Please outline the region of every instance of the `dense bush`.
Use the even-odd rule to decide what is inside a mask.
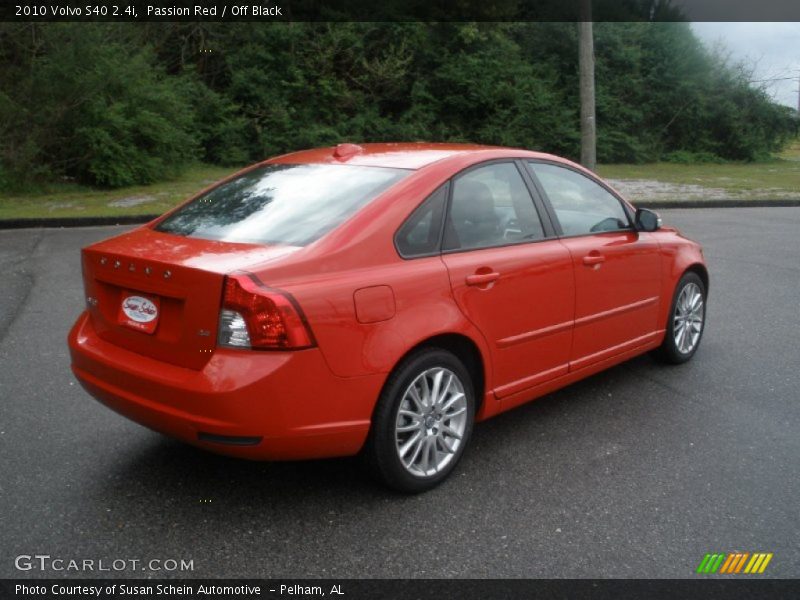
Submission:
[[[193,128],[194,111],[182,77],[166,77],[148,47],[133,47],[118,37],[115,28],[50,24],[46,26],[23,25],[4,25],[0,47],[0,79],[5,93],[0,108],[1,157],[7,179],[18,182],[35,177],[70,176],[82,181],[109,186],[120,186],[154,181],[177,172],[183,164],[197,157],[197,144]]]
[[[199,24],[149,23],[139,24],[0,24],[0,189],[23,185],[33,180],[70,177],[89,184],[119,186],[164,179],[194,159],[220,164],[239,164],[289,150],[344,141],[413,140],[469,141],[534,148],[575,157],[579,154],[577,37],[574,23],[349,23]],[[773,104],[763,92],[749,86],[747,74],[705,51],[686,23],[597,23],[596,27],[598,156],[603,162],[638,162],[654,160],[756,160],[776,150],[798,126],[791,110]]]

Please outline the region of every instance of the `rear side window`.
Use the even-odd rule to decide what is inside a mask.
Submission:
[[[442,219],[447,196],[447,185],[444,185],[428,197],[410,216],[396,234],[395,240],[398,251],[402,257],[407,258],[438,254]]]
[[[215,188],[181,208],[155,227],[159,231],[180,235],[225,241],[303,246],[313,242],[346,220],[392,185],[408,175],[409,170],[347,165],[289,165],[279,164],[260,167]]]
[[[495,163],[470,170],[454,180],[452,198],[445,230],[443,249],[448,250],[460,250],[491,247],[544,239],[544,230],[530,194],[516,166],[512,163]]]

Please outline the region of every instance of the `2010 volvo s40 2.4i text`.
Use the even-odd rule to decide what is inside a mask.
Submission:
[[[700,246],[662,224],[656,213],[633,207],[591,172],[555,156],[515,149],[450,144],[345,144],[272,158],[235,174],[149,224],[82,250],[86,308],[69,335],[73,372],[92,396],[134,421],[194,445],[238,457],[269,460],[301,459],[362,454],[373,472],[387,484],[404,491],[425,491],[448,477],[465,450],[475,423],[652,349],[667,362],[680,363],[693,357],[703,332],[709,278]]]

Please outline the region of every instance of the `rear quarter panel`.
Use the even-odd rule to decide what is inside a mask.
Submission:
[[[343,378],[374,373],[388,373],[410,349],[430,337],[445,333],[460,333],[474,339],[476,333],[453,301],[447,272],[439,257],[430,257],[354,272],[332,274],[324,279],[300,282],[287,287],[303,309],[321,349],[332,371]],[[356,290],[378,285],[391,287],[395,301],[395,312],[393,317],[373,323],[362,323],[357,320],[354,294]]]

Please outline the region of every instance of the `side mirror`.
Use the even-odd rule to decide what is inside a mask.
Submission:
[[[640,231],[651,232],[658,230],[662,224],[662,219],[656,212],[646,209],[640,208],[636,210],[635,221],[636,229]]]

